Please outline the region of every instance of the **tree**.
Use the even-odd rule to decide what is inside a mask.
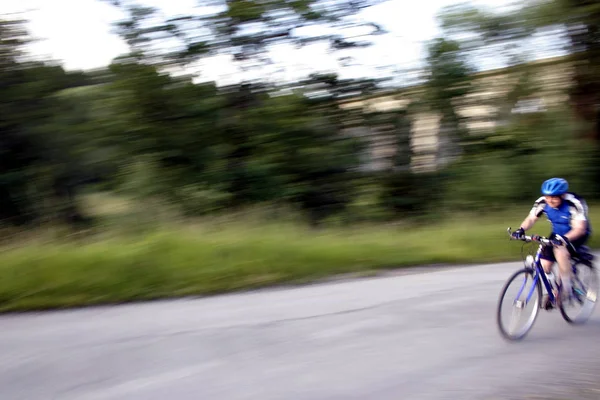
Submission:
[[[507,12],[501,13],[486,12],[477,8],[462,6],[444,10],[440,16],[443,26],[448,34],[467,37],[473,51],[503,47],[520,48],[522,53],[527,50],[527,44],[534,35],[551,38],[551,42],[563,43],[568,58],[573,67],[574,74],[569,92],[570,104],[579,124],[569,127],[573,138],[583,138],[587,140],[589,149],[596,149],[591,154],[585,174],[589,174],[589,181],[595,183],[600,181],[600,84],[600,3],[593,0],[538,0],[536,1],[523,1]],[[596,185],[595,193],[600,193],[600,186]]]
[[[283,43],[299,47],[318,42],[327,42],[331,51],[343,51],[367,46],[371,44],[366,38],[386,32],[381,27],[373,23],[359,21],[352,17],[365,8],[386,0],[213,0],[201,2],[198,13],[174,18],[159,22],[154,8],[141,6],[126,0],[108,0],[127,12],[129,18],[116,24],[117,32],[128,42],[135,57],[142,58],[169,68],[190,67],[197,61],[210,56],[227,55],[243,70],[263,67],[273,63],[268,51]],[[360,28],[367,32],[354,33]],[[346,60],[348,55],[341,55]]]
[[[496,56],[501,56],[499,49],[520,49],[521,55],[528,50],[529,40],[536,34],[544,34],[548,37],[552,36],[554,41],[565,37],[566,50],[575,66],[574,84],[570,95],[577,115],[583,120],[588,122],[588,137],[600,142],[600,115],[596,111],[600,102],[600,38],[600,3],[592,0],[538,0],[522,2],[508,12],[500,13],[487,12],[473,7],[464,5],[447,8],[440,13],[440,19],[447,34],[464,36],[472,51],[492,50]],[[521,62],[528,59],[522,55],[516,59]]]
[[[203,3],[198,14],[162,21],[157,20],[155,10],[126,2],[114,2],[128,12],[127,19],[117,24],[117,31],[130,45],[131,53],[114,61],[112,69],[119,77],[119,87],[130,99],[124,109],[136,110],[130,122],[135,131],[133,143],[138,152],[151,154],[173,190],[186,182],[190,185],[206,185],[228,193],[229,206],[240,206],[259,201],[288,201],[304,209],[315,224],[331,213],[340,210],[350,201],[352,172],[357,166],[358,140],[344,137],[342,132],[351,114],[340,109],[337,102],[340,98],[372,92],[378,88],[375,80],[341,80],[335,75],[315,74],[300,82],[285,86],[269,80],[267,74],[256,80],[240,79],[240,83],[231,86],[202,91],[189,77],[175,79],[171,73],[191,69],[196,62],[212,56],[226,54],[243,70],[270,65],[269,51],[279,44],[302,46],[320,41],[329,43],[331,50],[343,52],[369,45],[367,41],[358,39],[383,32],[378,26],[357,22],[352,16],[377,0],[234,0]],[[356,37],[340,33],[361,27],[371,30]],[[185,122],[185,112],[188,108],[198,111]],[[165,153],[178,155],[176,165],[172,156],[166,163]],[[333,28],[337,30],[334,34],[313,33]],[[175,167],[180,175],[184,181],[172,178]],[[181,85],[187,86],[187,92],[181,92]]]
[[[50,121],[59,102],[52,95],[67,86],[70,80],[67,74],[60,68],[32,62],[25,60],[22,48],[29,40],[28,34],[24,27],[24,20],[0,20],[0,219],[15,223],[26,223],[42,216],[44,212],[42,205],[46,197],[58,196],[65,186],[54,169],[48,167],[52,155],[48,153],[48,139],[45,128]]]
[[[438,146],[437,163],[443,166],[461,154],[461,143],[466,137],[466,130],[461,126],[462,119],[458,111],[462,98],[472,91],[472,79],[473,69],[469,66],[459,43],[455,41],[442,38],[438,38],[429,43],[425,70],[426,84],[425,103],[441,116],[438,138]]]

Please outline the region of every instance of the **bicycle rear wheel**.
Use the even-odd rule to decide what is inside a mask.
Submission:
[[[599,286],[598,273],[596,268],[590,263],[576,263],[574,270],[574,274],[572,280],[572,298],[569,300],[561,301],[559,307],[562,316],[568,323],[575,324],[582,324],[586,322],[592,314],[595,308]]]
[[[503,337],[509,340],[520,340],[524,338],[533,326],[537,318],[539,312],[542,299],[542,291],[539,279],[534,279],[534,270],[525,268],[514,273],[507,281],[502,289],[497,308],[497,321],[498,327]],[[511,316],[508,323],[503,322],[503,315],[502,311],[510,307],[511,312]],[[531,313],[528,315],[523,311],[528,307],[532,307]],[[524,325],[520,328],[516,328],[516,325],[524,319]],[[504,307],[503,303],[506,298],[509,302],[508,306]]]

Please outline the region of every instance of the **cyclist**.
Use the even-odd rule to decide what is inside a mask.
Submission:
[[[525,232],[532,227],[542,214],[546,215],[552,226],[552,231],[549,237],[556,245],[549,247],[544,247],[541,257],[541,263],[546,273],[550,273],[553,263],[558,261],[561,279],[557,279],[557,284],[562,287],[562,294],[568,293],[570,298],[572,285],[571,280],[572,272],[570,260],[570,256],[577,254],[578,249],[586,243],[591,233],[591,228],[588,216],[588,208],[585,200],[576,194],[568,191],[569,187],[568,182],[561,178],[551,178],[542,183],[541,190],[542,196],[536,200],[529,214],[522,223],[519,229],[512,234],[514,238],[521,239]],[[552,306],[547,302],[544,308],[549,308]]]

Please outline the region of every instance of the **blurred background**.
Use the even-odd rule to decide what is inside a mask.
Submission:
[[[329,217],[394,219],[414,214],[478,207],[509,207],[515,202],[535,200],[541,181],[553,175],[564,176],[589,199],[599,195],[596,163],[598,128],[597,20],[600,9],[594,2],[558,0],[516,3],[486,2],[455,5],[441,0],[415,9],[396,1],[292,0],[191,2],[59,1],[17,4],[2,19],[2,91],[0,211],[3,222],[19,224],[59,218],[68,223],[92,218],[94,212],[82,203],[89,193],[102,193],[139,200],[154,198],[190,217],[259,204],[284,204],[305,214],[310,223],[319,224]],[[413,16],[431,24],[410,23]],[[71,65],[90,66],[79,70]]]
[[[472,1],[458,4],[451,0],[430,0],[414,4],[399,0],[76,0],[2,2],[0,9],[0,208],[4,249],[82,239],[85,245],[148,233],[177,232],[170,240],[203,240],[209,253],[219,244],[257,242],[239,257],[249,262],[284,247],[332,234],[329,249],[319,241],[306,248],[297,265],[319,258],[319,268],[332,265],[334,259],[351,270],[424,261],[449,261],[506,256],[508,247],[462,247],[471,235],[503,240],[506,226],[518,226],[538,196],[542,181],[555,175],[568,179],[572,189],[593,204],[600,198],[600,4],[591,0]],[[450,240],[442,254],[414,238],[426,232],[430,241],[434,232]],[[262,271],[262,278],[247,284],[275,281],[301,273]],[[213,255],[221,266],[236,258],[236,251]],[[290,261],[293,248],[275,261],[259,264],[264,268]],[[201,262],[188,252],[180,264]],[[278,227],[270,233],[251,233],[267,226]],[[365,253],[353,253],[361,242]]]

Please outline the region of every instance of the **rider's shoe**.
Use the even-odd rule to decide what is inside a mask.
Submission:
[[[549,296],[548,295],[544,295],[542,299],[541,308],[548,311],[554,309],[554,306],[550,300]]]
[[[573,303],[575,299],[575,295],[574,297],[573,293],[567,293],[561,292],[561,297],[560,299],[561,303],[567,306],[573,306]]]

